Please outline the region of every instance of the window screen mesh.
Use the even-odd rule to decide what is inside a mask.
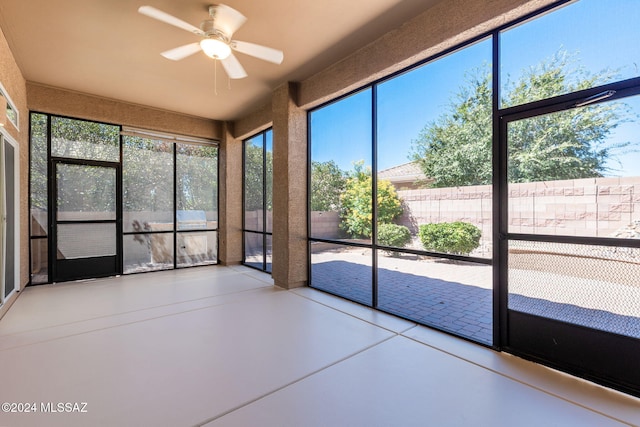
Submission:
[[[110,223],[102,224],[98,223],[90,223],[86,224],[58,224],[58,236],[57,259],[61,260],[66,259],[73,259],[116,255],[116,223]]]
[[[514,310],[602,330],[640,338],[640,248],[599,246],[543,242],[509,241],[509,308]]]

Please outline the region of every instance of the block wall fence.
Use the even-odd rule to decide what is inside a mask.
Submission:
[[[640,237],[640,177],[625,178],[594,178],[515,184],[509,185],[509,231],[515,233],[545,234],[553,235],[610,237]],[[440,222],[467,221],[481,229],[483,252],[489,249],[492,232],[492,185],[474,186],[404,190],[397,191],[404,205],[404,213],[395,223],[407,226],[415,235],[420,224]],[[338,234],[340,219],[337,212],[311,212],[313,237],[335,238]]]

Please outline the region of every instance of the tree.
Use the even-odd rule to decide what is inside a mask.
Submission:
[[[177,174],[177,186],[176,190],[178,210],[190,210],[217,211],[218,191],[218,148],[214,146],[176,144]]]
[[[244,163],[245,171],[244,177],[245,207],[245,211],[254,211],[263,209],[263,201],[268,211],[272,209],[272,195],[273,165],[273,154],[271,150],[263,151],[262,145],[257,145],[249,143],[245,145]],[[264,192],[263,185],[264,178],[266,178],[266,193]]]
[[[131,136],[126,136],[123,140],[123,209],[124,213],[141,212],[167,212],[167,218],[173,217],[168,212],[173,212],[173,171],[174,167],[172,143]],[[132,216],[138,217],[139,213]],[[131,224],[125,224],[126,228]]]
[[[30,199],[31,209],[37,210],[46,211],[48,207],[47,174],[47,152],[48,148],[47,131],[47,116],[42,114],[37,114],[33,113],[31,117],[30,157]]]
[[[340,196],[342,222],[339,226],[354,238],[371,237],[372,233],[372,199],[372,176],[370,168],[364,168],[364,161],[354,163],[354,170],[350,172],[346,182],[345,192]],[[402,214],[401,204],[394,187],[389,180],[377,180],[377,215],[379,224],[390,223],[397,217]]]
[[[335,211],[339,209],[340,205],[340,195],[345,191],[346,175],[332,159],[331,161],[321,162],[313,161],[311,167],[311,211]]]
[[[123,208],[124,213],[138,211],[157,211],[174,212],[174,191],[177,193],[177,210],[194,210],[217,211],[217,168],[218,148],[214,146],[205,146],[166,142],[131,136],[123,136],[122,180]],[[53,156],[118,162],[120,157],[120,127],[89,121],[51,116],[51,147]],[[58,209],[81,212],[84,206],[92,210],[115,210],[115,186],[106,185],[105,176],[114,174],[101,168],[86,166],[65,165],[57,167],[57,179],[65,184],[59,190]],[[31,114],[31,209],[47,210],[48,206],[47,146],[49,137],[47,114]],[[174,148],[177,156],[177,188],[174,190]]]
[[[612,155],[612,151],[627,145],[603,146],[609,135],[624,119],[625,105],[620,103],[606,103],[568,110],[557,113],[509,123],[509,157],[508,180],[513,183],[522,182],[600,177],[607,171],[606,163]],[[491,75],[488,65],[468,72],[466,86],[462,87],[451,101],[447,111],[435,121],[427,124],[413,143],[411,157],[420,164],[425,175],[433,179],[432,186],[443,187],[488,184],[492,182],[492,102]],[[611,73],[607,70],[591,76],[582,70],[568,71],[572,61],[565,51],[560,51],[548,61],[527,71],[513,84],[509,84],[502,97],[502,104],[509,106],[546,98],[595,86],[610,77]]]
[[[51,120],[51,135],[49,135],[47,116],[42,114],[31,115],[30,178],[31,192],[30,197],[32,210],[46,211],[48,207],[48,161],[47,156],[49,136],[51,141],[51,156],[64,157],[79,159],[108,160],[117,162],[119,158],[119,147],[120,131],[118,126],[53,116]],[[105,174],[104,169],[95,167],[64,164],[57,164],[55,172],[58,182],[63,183],[58,189],[58,210],[63,211],[82,211],[88,209],[108,211],[115,209],[115,179],[112,186],[105,180],[116,174]]]

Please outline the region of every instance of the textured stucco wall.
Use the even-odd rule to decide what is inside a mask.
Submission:
[[[301,82],[298,101],[299,106],[306,109],[311,108],[410,66],[444,51],[554,2],[555,0],[443,0],[428,10],[341,61],[313,76]]]
[[[262,106],[261,108],[234,122],[234,137],[240,140],[246,139],[258,133],[267,129],[272,125],[273,117],[272,103],[269,103]]]
[[[273,100],[273,134],[274,138],[273,149],[273,259],[272,276],[276,285],[285,288],[291,288],[305,285],[307,281],[307,187],[307,129],[306,112],[296,107],[294,101],[297,91],[297,85],[289,82],[275,90]]]
[[[28,198],[28,136],[29,128],[28,119],[26,83],[6,41],[4,34],[0,30],[0,80],[19,113],[18,130],[8,120],[4,131],[17,142],[19,153],[19,160],[20,176],[19,180],[20,188],[19,200],[20,208],[20,228],[19,232],[20,246],[20,287],[24,288],[29,279],[29,269],[28,262],[29,258],[28,223],[26,214],[28,210],[27,202]],[[12,302],[8,301],[0,311],[0,317]]]
[[[191,116],[161,110],[61,89],[28,82],[27,87],[28,108],[32,111],[62,115],[71,117],[129,126],[178,134],[219,140],[222,136],[222,122]]]
[[[310,109],[438,54],[448,49],[486,33],[502,25],[557,2],[557,0],[442,0],[430,9],[412,19],[393,31],[309,78],[299,82],[295,103],[299,108]],[[234,122],[236,129],[235,137],[246,136],[259,131],[272,120],[271,103],[267,103],[259,110],[251,112]]]
[[[242,260],[242,170],[242,141],[233,137],[233,127],[231,123],[224,123],[223,128],[223,137],[220,144],[219,175],[219,204],[220,208],[219,225],[219,263],[226,265],[239,264]]]

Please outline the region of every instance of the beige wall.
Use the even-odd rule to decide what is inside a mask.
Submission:
[[[343,60],[315,75],[301,82],[298,101],[298,105],[303,108],[311,108],[366,85],[457,45],[494,29],[499,26],[554,2],[553,0],[443,0],[428,10]]]
[[[234,137],[241,141],[269,128],[272,124],[273,118],[273,112],[272,103],[268,103],[257,110],[252,112],[246,116],[234,122]]]
[[[222,122],[170,112],[114,100],[51,87],[28,82],[27,87],[28,110],[103,122],[171,133],[220,140],[222,137]]]
[[[219,259],[221,264],[226,265],[238,264],[242,262],[242,218],[243,214],[242,209],[242,170],[242,141],[233,137],[233,124],[227,123],[223,126],[224,134],[220,145],[219,178],[220,187],[219,192],[219,222],[220,226],[219,239]]]
[[[25,216],[28,211],[28,135],[29,128],[28,117],[26,83],[7,44],[4,34],[0,30],[0,80],[19,113],[19,129],[15,128],[8,120],[4,130],[18,143],[20,176],[20,211],[21,215],[19,236],[20,242],[20,289],[24,288],[29,279],[29,266],[28,223]],[[0,318],[15,299],[13,298],[0,309]]]
[[[297,107],[294,102],[298,88],[297,84],[290,83],[279,87],[274,93],[273,102],[273,251],[272,275],[275,285],[289,289],[307,284],[307,166],[307,115],[305,111]]]
[[[391,32],[324,70],[299,82],[296,103],[298,107],[308,110],[438,54],[450,48],[488,32],[504,24],[551,4],[557,0],[442,0],[431,8]],[[241,138],[260,131],[261,127],[268,126],[272,120],[271,103],[267,103],[259,110],[250,112],[242,118],[234,122],[236,130],[234,137]]]

